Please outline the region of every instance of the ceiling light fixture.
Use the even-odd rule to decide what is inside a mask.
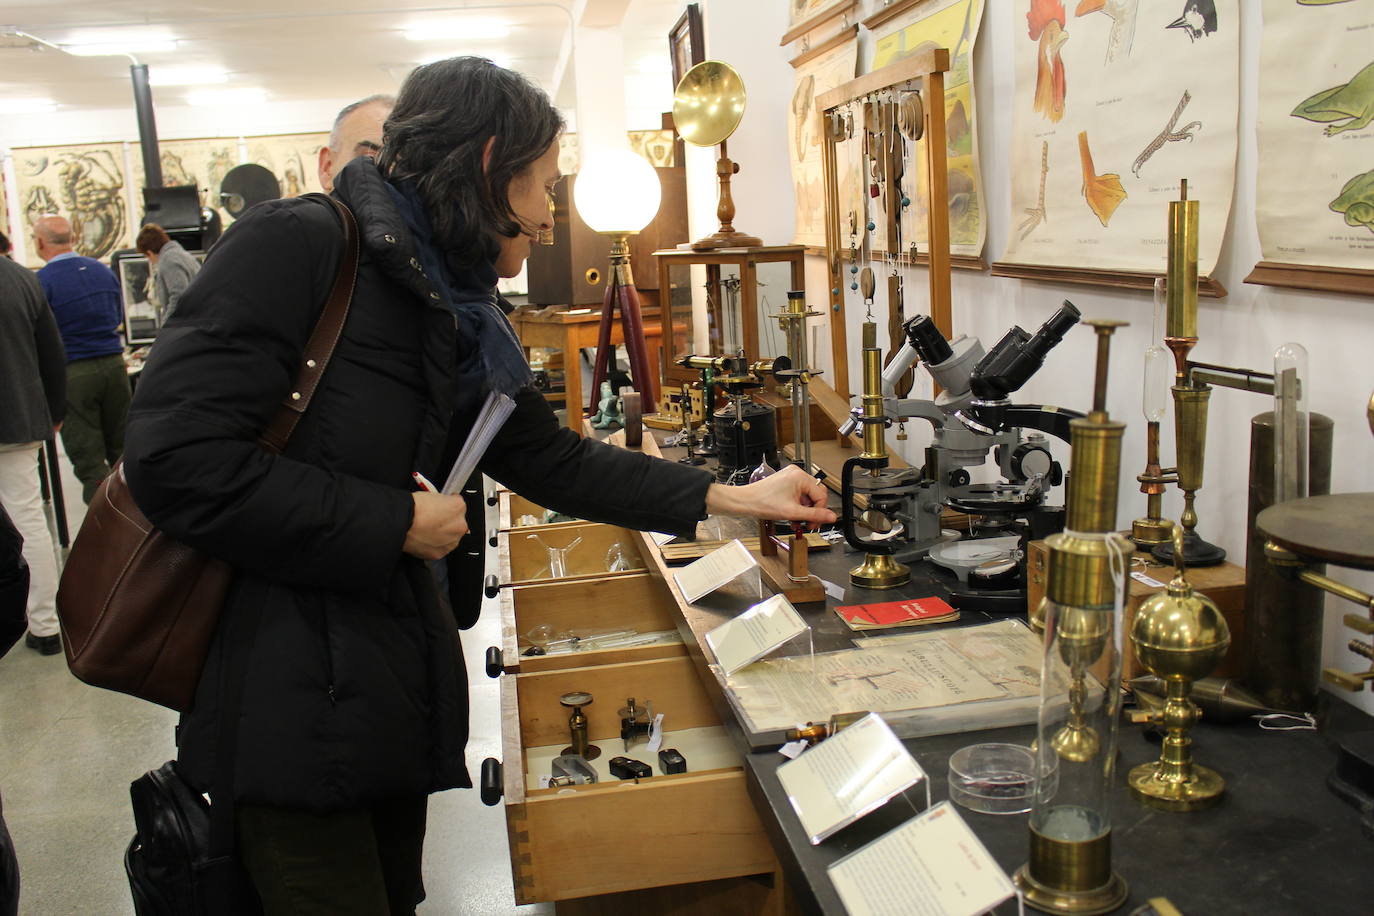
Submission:
[[[67,53],[76,56],[108,56],[149,53],[173,52],[177,50],[177,40],[168,38],[136,37],[128,39],[114,39],[85,42],[62,43],[58,46]]]
[[[405,38],[412,41],[462,40],[467,41],[476,41],[505,38],[510,34],[511,28],[507,22],[497,19],[453,19],[440,21],[416,23],[406,27],[403,33]]]
[[[149,68],[149,78],[152,86],[181,86],[222,84],[228,81],[228,72],[222,69],[211,67],[154,67]]]
[[[266,89],[256,88],[235,88],[231,89],[207,89],[188,92],[185,97],[187,102],[193,106],[220,106],[260,104],[266,100],[267,94]]]
[[[43,98],[0,98],[0,114],[28,114],[51,113],[57,110],[57,103],[51,99]]]

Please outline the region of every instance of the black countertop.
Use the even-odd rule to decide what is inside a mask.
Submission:
[[[1130,888],[1129,900],[1114,913],[1129,913],[1151,897],[1165,896],[1187,916],[1338,916],[1374,913],[1374,892],[1365,879],[1374,843],[1361,832],[1360,812],[1334,796],[1325,783],[1337,760],[1332,738],[1354,732],[1374,732],[1374,720],[1348,704],[1324,695],[1318,717],[1322,730],[1272,731],[1251,722],[1234,725],[1200,724],[1193,732],[1195,761],[1218,771],[1228,782],[1220,804],[1206,811],[1179,813],[1151,809],[1132,798],[1125,780],[1130,767],[1158,758],[1160,742],[1129,722],[1121,723],[1112,805],[1114,867]],[[803,911],[838,916],[845,912],[826,870],[830,864],[911,818],[924,803],[924,788],[915,788],[815,847],[808,842],[778,780],[780,734],[750,734],[740,724],[709,667],[701,635],[759,600],[757,588],[735,583],[697,602],[679,627],[726,727],[744,754],[748,787]],[[854,636],[903,633],[898,629],[855,634],[833,613],[832,606],[944,594],[944,572],[916,565],[910,586],[884,591],[851,588],[847,571],[861,559],[841,542],[828,551],[810,553],[812,573],[845,589],[845,598],[797,608],[812,629],[816,652],[851,648]],[[933,803],[947,799],[947,761],[961,746],[989,742],[1031,743],[1033,725],[910,739],[904,742],[928,774]],[[961,815],[1009,875],[1026,861],[1029,834],[1026,815],[984,815],[959,807]],[[723,520],[723,537],[756,533],[752,524]],[[956,626],[983,623],[998,618],[965,611]],[[1016,913],[1014,900],[995,911],[1000,914]]]

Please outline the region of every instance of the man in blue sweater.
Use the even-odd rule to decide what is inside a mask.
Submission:
[[[61,436],[76,473],[83,485],[83,499],[89,503],[99,485],[122,452],[127,412],[132,395],[123,359],[123,346],[118,329],[122,319],[121,295],[118,282],[111,270],[99,261],[77,254],[73,249],[72,226],[65,217],[52,215],[39,218],[34,225],[37,253],[47,263],[37,274],[55,317],[67,354],[67,413]]]

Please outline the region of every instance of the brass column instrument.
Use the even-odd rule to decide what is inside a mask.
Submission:
[[[885,589],[902,585],[910,581],[910,568],[894,559],[893,555],[901,541],[888,535],[894,534],[891,519],[867,520],[867,527],[875,531],[875,538],[859,538],[856,528],[859,518],[855,504],[856,490],[869,491],[881,487],[880,480],[889,462],[884,433],[890,421],[886,414],[882,389],[882,351],[877,345],[877,326],[872,320],[863,324],[863,411],[861,416],[863,447],[861,454],[846,461],[842,471],[842,495],[843,528],[848,544],[866,554],[863,563],[850,570],[851,583],[859,587]],[[869,508],[865,516],[877,515],[875,508]]]
[[[1037,736],[1037,766],[1040,777],[1030,819],[1030,859],[1014,876],[1027,905],[1046,912],[1065,914],[1101,914],[1116,909],[1127,897],[1126,883],[1112,870],[1110,800],[1121,698],[1119,638],[1131,543],[1115,531],[1117,491],[1124,424],[1111,420],[1106,411],[1106,381],[1111,334],[1124,322],[1090,321],[1099,337],[1093,407],[1089,416],[1070,421],[1073,452],[1064,532],[1046,539],[1050,554],[1043,612],[1046,632]]]
[[[1208,406],[1212,387],[1192,374],[1189,354],[1198,341],[1197,324],[1197,281],[1199,202],[1187,199],[1187,179],[1182,179],[1179,200],[1169,203],[1166,331],[1165,342],[1175,358],[1175,383],[1172,388],[1175,411],[1177,468],[1173,479],[1184,493],[1184,509],[1180,518],[1186,562],[1191,566],[1213,565],[1222,562],[1226,555],[1224,550],[1203,540],[1195,531],[1198,519],[1195,507],[1196,494],[1203,484]],[[1153,554],[1162,561],[1172,562],[1173,543],[1167,542],[1154,548]]]

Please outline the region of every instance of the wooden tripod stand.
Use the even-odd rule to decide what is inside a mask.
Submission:
[[[649,363],[644,333],[640,298],[633,282],[627,233],[614,236],[610,257],[611,265],[600,319],[597,351],[587,412],[592,414],[597,410],[601,382],[607,380],[613,353],[611,343],[613,322],[618,305],[622,324],[624,341],[630,364],[630,371],[636,390],[640,392],[643,403],[657,404],[656,379]]]

